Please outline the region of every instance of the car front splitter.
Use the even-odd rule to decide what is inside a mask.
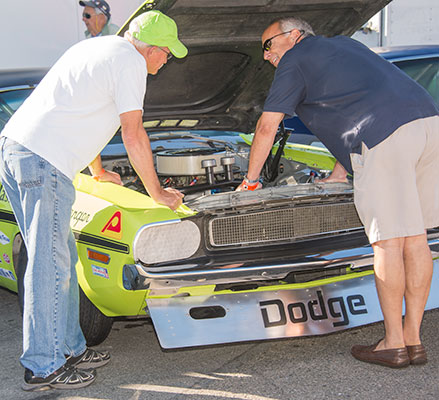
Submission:
[[[239,342],[326,334],[376,322],[383,319],[376,291],[373,273],[364,272],[355,278],[335,281],[317,286],[312,282],[291,289],[273,290],[269,287],[259,291],[203,295],[180,295],[167,298],[147,298],[148,308],[162,348],[176,348]],[[435,259],[433,281],[426,309],[439,308],[439,261]]]

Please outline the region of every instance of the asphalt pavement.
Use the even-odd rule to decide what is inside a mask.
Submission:
[[[35,393],[21,391],[24,370],[18,362],[21,349],[21,320],[16,294],[0,288],[0,400],[38,399],[89,400],[119,399],[130,400],[198,400],[211,399],[273,400],[342,399],[408,399],[439,399],[439,309],[427,312],[424,319],[422,337],[428,351],[429,361],[425,366],[413,366],[400,370],[362,363],[352,358],[349,350],[353,344],[369,344],[377,341],[383,334],[383,327],[381,323],[324,336],[235,344],[169,351],[165,351],[160,348],[150,319],[115,321],[110,337],[98,348],[111,351],[112,359],[108,365],[98,370],[98,377],[95,383],[84,389],[67,391],[53,390]]]

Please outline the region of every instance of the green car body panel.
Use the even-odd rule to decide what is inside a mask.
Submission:
[[[14,263],[13,248],[14,239],[19,232],[10,204],[7,199],[6,194],[2,186],[0,184],[0,230],[2,237],[0,248],[1,248],[0,263],[0,285],[12,291],[17,291],[17,286],[16,275],[13,267]]]
[[[74,182],[77,192],[77,197],[72,210],[71,225],[77,239],[79,262],[77,266],[78,278],[80,285],[89,299],[106,316],[132,316],[144,314],[146,290],[136,291],[126,290],[123,285],[123,266],[134,262],[132,251],[135,237],[140,227],[159,221],[176,220],[193,213],[187,208],[183,206],[175,212],[167,207],[157,204],[147,196],[129,189],[109,183],[98,183],[88,176],[79,173]],[[89,248],[110,255],[110,261],[106,264],[89,260],[87,252]]]

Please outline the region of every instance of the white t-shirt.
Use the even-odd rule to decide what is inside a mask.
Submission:
[[[146,89],[147,69],[145,60],[132,44],[123,38],[115,36],[105,36],[82,41],[72,47],[59,59],[30,96],[16,112],[5,127],[2,134],[14,140],[45,159],[67,176],[72,179],[96,157],[110,140],[120,125],[119,115],[125,112],[136,110],[143,110],[143,102]]]

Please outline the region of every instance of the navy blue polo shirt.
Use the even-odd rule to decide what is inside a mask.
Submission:
[[[361,152],[361,141],[370,149],[388,137],[400,126],[414,120],[439,114],[438,108],[427,91],[395,66],[374,53],[361,43],[347,37],[341,36],[330,38],[319,36],[309,36],[285,53],[278,65],[273,82],[264,106],[264,111],[279,112],[292,116],[296,113],[309,130],[317,136],[341,164],[352,174],[350,153]]]

